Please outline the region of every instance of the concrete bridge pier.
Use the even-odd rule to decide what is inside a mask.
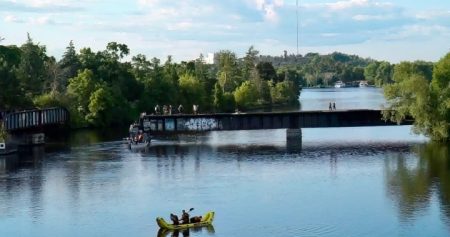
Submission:
[[[286,132],[286,145],[288,150],[293,151],[300,151],[302,148],[302,131],[299,127],[299,129],[287,129]]]

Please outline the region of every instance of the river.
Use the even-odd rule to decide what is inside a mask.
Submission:
[[[147,151],[129,151],[121,140],[127,130],[118,128],[104,132],[86,131],[73,132],[67,142],[34,148],[31,154],[0,158],[0,236],[157,236],[158,228],[154,219],[159,215],[169,219],[169,212],[180,214],[182,209],[194,208],[193,215],[200,215],[209,210],[214,210],[216,214],[213,227],[190,231],[190,236],[371,236],[450,236],[450,146],[431,144],[426,138],[412,134],[410,126],[304,129],[301,149],[287,148],[285,130],[214,132],[196,137],[185,137],[177,141],[156,140]],[[337,109],[369,109],[380,108],[384,102],[381,90],[374,88],[335,88],[329,89],[304,89],[300,98],[302,110],[327,110],[330,102],[335,102]]]

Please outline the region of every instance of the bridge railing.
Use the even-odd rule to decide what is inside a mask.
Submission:
[[[5,115],[3,119],[4,128],[8,131],[27,129],[49,125],[64,124],[68,122],[69,118],[69,113],[66,108],[54,107],[56,108],[51,108],[31,110],[22,111],[10,113]]]

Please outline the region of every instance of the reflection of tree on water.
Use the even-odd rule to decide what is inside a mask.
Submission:
[[[400,212],[400,218],[405,221],[412,219],[417,215],[429,208],[432,196],[435,194],[440,202],[441,210],[445,222],[450,225],[450,164],[449,160],[450,152],[448,145],[430,144],[416,147],[416,154],[419,156],[417,161],[403,154],[399,154],[395,157],[386,160],[385,167],[386,179],[388,191],[397,204]]]

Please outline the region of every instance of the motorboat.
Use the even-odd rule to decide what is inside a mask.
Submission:
[[[342,88],[346,86],[346,84],[345,83],[341,81],[337,81],[334,85],[335,88]]]

